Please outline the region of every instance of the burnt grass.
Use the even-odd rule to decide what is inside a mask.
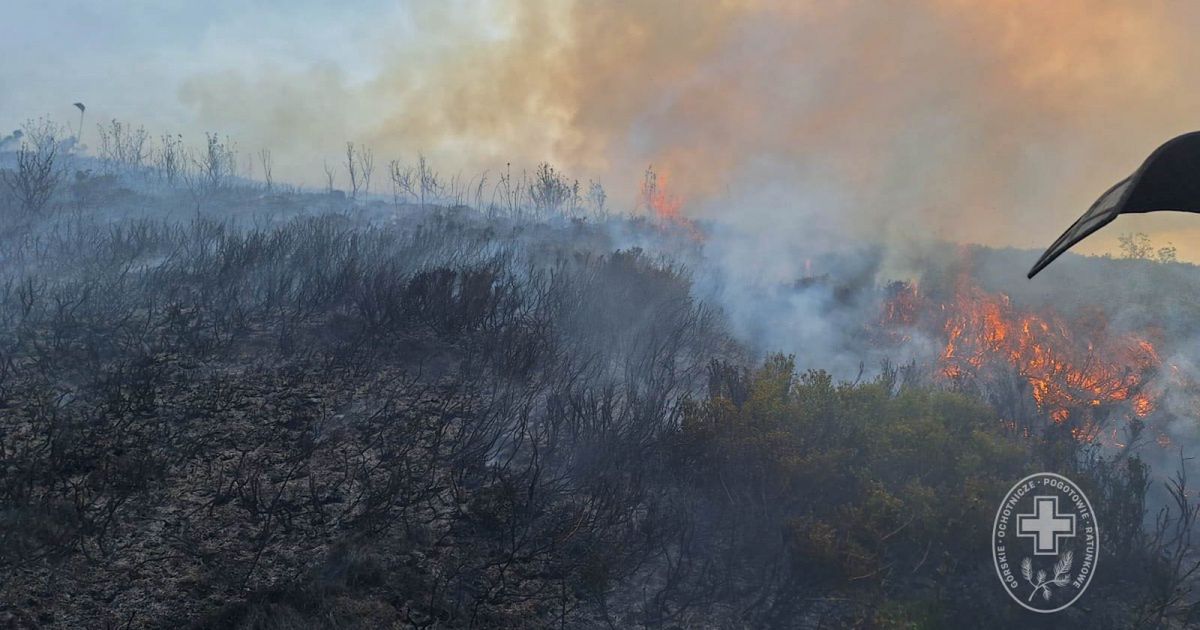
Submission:
[[[945,391],[886,365],[878,378],[840,384],[821,372],[798,373],[786,356],[757,360],[729,334],[720,312],[696,297],[688,271],[669,258],[619,244],[616,232],[672,243],[661,227],[633,219],[512,218],[462,207],[360,204],[316,194],[269,195],[237,187],[194,202],[171,190],[145,190],[81,173],[90,194],[63,197],[34,214],[1,197],[0,274],[0,625],[23,628],[592,628],[1010,627],[1014,624],[1100,627],[1163,626],[1190,620],[1187,553],[1194,510],[1186,498],[1157,525],[1146,517],[1147,469],[1135,456],[1108,457],[1089,451],[1044,422],[1034,437],[1008,430],[990,407],[968,393]],[[1013,481],[1050,463],[1078,478],[1109,525],[1099,575],[1084,601],[1051,621],[1016,610],[999,586],[987,554],[993,508]]]

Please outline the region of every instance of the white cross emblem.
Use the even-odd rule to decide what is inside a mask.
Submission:
[[[1075,514],[1058,514],[1058,496],[1036,496],[1034,514],[1018,514],[1017,537],[1029,537],[1035,540],[1035,555],[1057,555],[1059,538],[1075,536],[1076,520]]]

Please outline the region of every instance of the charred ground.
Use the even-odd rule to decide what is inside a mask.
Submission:
[[[845,381],[764,349],[732,333],[726,314],[698,291],[686,263],[700,256],[693,225],[561,212],[570,187],[521,194],[530,203],[472,208],[445,200],[354,201],[337,194],[271,191],[231,178],[205,180],[200,169],[166,182],[161,168],[89,170],[80,162],[60,173],[41,202],[11,186],[0,190],[0,619],[14,627],[771,627],[1009,627],[1020,624],[1156,627],[1192,619],[1190,537],[1197,509],[1181,480],[1160,519],[1147,515],[1152,473],[1137,452],[1083,442],[1020,392],[997,399],[994,372],[944,380],[935,364],[868,365],[871,376]],[[1081,603],[1051,621],[1012,607],[996,581],[987,542],[996,503],[1016,478],[1047,468],[1072,475],[1091,495],[1105,529],[1100,573]],[[857,279],[800,279],[786,291],[826,291],[829,309],[883,307],[896,291]],[[942,267],[931,265],[922,290],[936,291]],[[978,249],[975,263],[1008,254]],[[9,179],[26,166],[5,162]]]

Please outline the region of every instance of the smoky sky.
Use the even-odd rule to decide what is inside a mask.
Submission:
[[[1028,247],[1045,246],[1112,183],[1131,172],[1148,152],[1170,136],[1200,127],[1200,50],[1191,35],[1200,13],[1193,3],[1055,0],[813,2],[752,0],[363,2],[350,5],[314,2],[19,2],[10,9],[0,46],[0,124],[13,128],[26,118],[47,115],[75,125],[74,100],[89,104],[84,144],[97,121],[116,117],[197,141],[205,130],[230,135],[244,153],[271,148],[277,177],[315,187],[348,140],[372,146],[379,160],[410,159],[422,151],[446,174],[469,177],[550,162],[575,178],[601,181],[617,204],[632,208],[638,182],[648,164],[666,176],[688,215],[718,219],[776,240],[935,239]],[[1120,232],[1147,231],[1157,243],[1173,242],[1186,257],[1200,257],[1200,231],[1194,217],[1163,215],[1122,219],[1087,247],[1111,250]]]

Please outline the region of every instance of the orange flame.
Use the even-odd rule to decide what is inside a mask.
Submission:
[[[641,186],[641,202],[658,222],[660,226],[682,228],[684,234],[694,241],[701,242],[705,240],[705,235],[696,223],[682,214],[683,201],[680,196],[672,192],[669,186],[669,176],[666,172],[658,173],[650,167],[645,173]]]
[[[669,221],[677,221],[682,219],[682,199],[677,195],[670,192],[669,183],[669,175],[665,172],[657,173],[652,169],[648,169],[641,186],[641,194],[644,201],[655,217]]]
[[[1126,404],[1130,418],[1145,418],[1156,409],[1156,401],[1145,385],[1161,363],[1155,347],[1142,336],[1124,333],[1108,334],[1107,323],[1101,318],[1080,323],[1076,331],[1057,315],[1041,315],[1016,309],[1005,294],[992,294],[964,281],[949,302],[935,305],[919,301],[916,290],[892,290],[884,305],[883,320],[885,326],[911,327],[921,314],[936,313],[945,344],[938,358],[939,375],[949,380],[975,380],[992,366],[1009,366],[1027,383],[1038,408],[1059,424],[1079,413],[1075,436],[1090,442],[1100,436],[1091,411],[1111,405]]]

